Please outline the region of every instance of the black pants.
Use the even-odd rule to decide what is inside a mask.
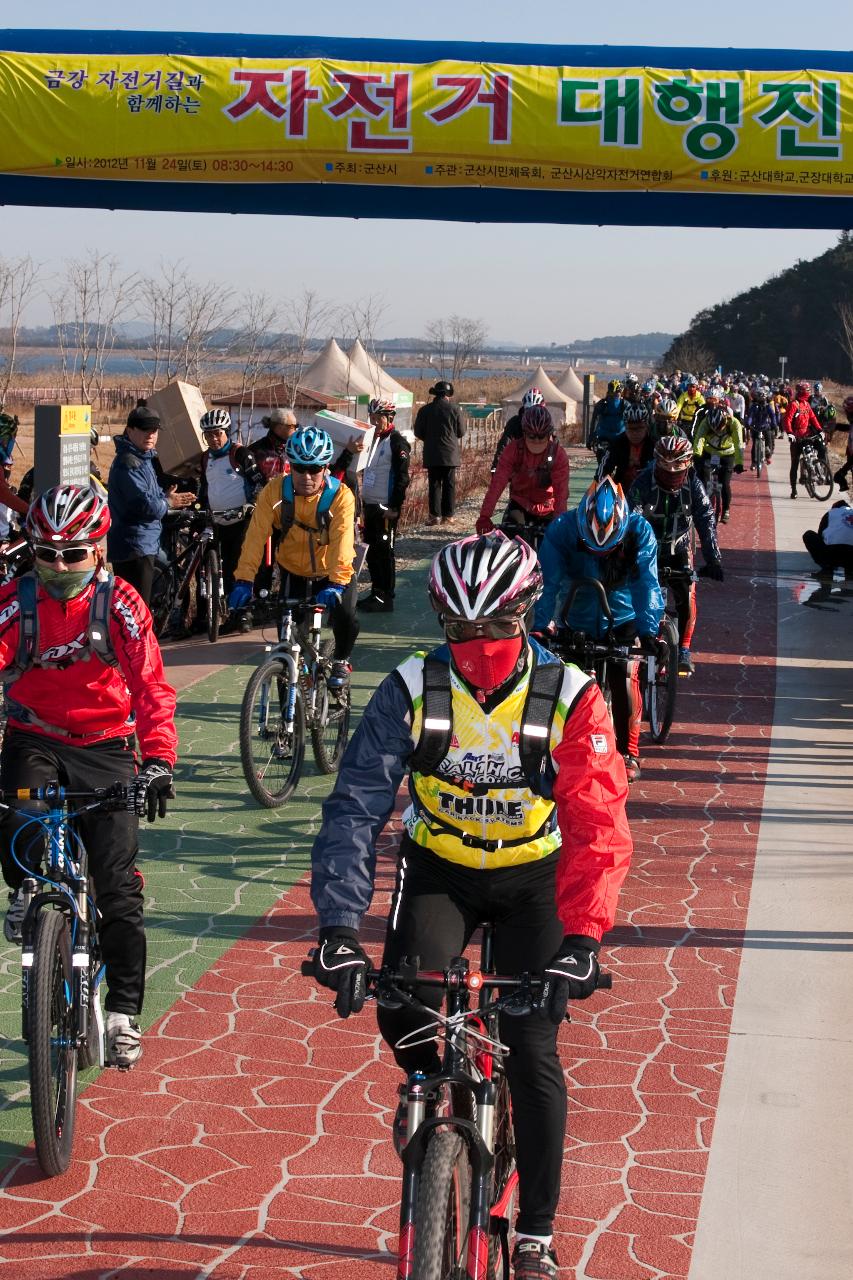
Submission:
[[[814,433],[801,438],[792,438],[790,442],[791,460],[789,475],[790,484],[792,492],[796,492],[797,486],[797,479],[800,457],[804,446],[807,442],[815,445],[819,456],[826,460],[826,448],[823,440]]]
[[[827,545],[819,533],[812,530],[806,530],[802,535],[805,546],[811,556],[821,569],[831,570],[842,567],[848,577],[853,575],[853,545]]]
[[[101,919],[99,933],[106,969],[106,1009],[135,1015],[141,1011],[144,993],[146,946],[143,917],[142,880],[135,867],[138,851],[138,818],[125,812],[93,812],[75,821],[72,828],[80,833],[89,855],[89,870]],[[0,781],[3,789],[32,788],[57,780],[73,789],[89,789],[131,779],[135,772],[134,756],[126,739],[110,739],[85,747],[72,746],[34,733],[8,729],[0,756]],[[17,890],[26,874],[13,860],[11,846],[15,831],[23,825],[22,813],[9,812],[0,823],[0,859],[4,878],[9,887]],[[45,841],[40,829],[30,826],[15,842],[15,855],[30,868],[44,867]],[[21,801],[20,812],[45,812],[46,805]]]
[[[555,906],[555,873],[559,855],[516,867],[486,871],[457,866],[419,847],[404,836],[385,944],[384,962],[395,966],[402,956],[419,956],[422,968],[441,970],[454,956],[461,955],[478,926],[488,919],[496,924],[495,949],[496,967],[502,975],[542,970],[555,953],[564,935]],[[537,1013],[522,1017],[500,1017],[500,1038],[510,1049],[507,1068],[516,1131],[519,1193],[518,1229],[533,1234],[550,1234],[559,1196],[566,1121],[566,1086],[556,1047],[557,1027]],[[398,1039],[424,1023],[424,1015],[406,1008],[395,1010],[377,1008],[380,1033],[392,1048]],[[419,1068],[429,1075],[440,1067],[434,1043],[394,1052],[398,1064],[408,1073]],[[423,1002],[436,1009],[440,995],[433,988],[422,993]]]
[[[145,555],[118,562],[113,562],[113,571],[115,576],[124,580],[134,587],[146,605],[150,605],[151,593],[154,575],[155,555]]]
[[[853,476],[853,458],[848,457],[842,467],[835,473],[833,478],[839,489],[844,490],[847,488],[847,476]]]
[[[429,466],[428,471],[428,485],[429,507],[430,514],[435,517],[449,518],[453,516],[455,509],[456,467],[450,466]]]
[[[217,525],[216,529],[224,591],[227,597],[234,584],[234,575],[239,559],[246,530],[252,517],[248,516],[236,523],[225,525]]]
[[[330,609],[330,623],[334,640],[334,659],[349,659],[356,642],[360,629],[360,625],[357,614],[357,582],[354,575],[339,602]],[[316,595],[325,587],[330,585],[328,578],[312,579],[299,577],[282,570],[280,591],[282,598],[308,598]]]
[[[389,519],[377,504],[365,504],[363,509],[364,539],[368,547],[366,561],[371,580],[373,594],[384,601],[393,600],[395,594],[396,574],[396,563],[394,550],[396,530],[399,517]]]
[[[767,459],[771,458],[774,450],[775,438],[775,433],[772,424],[760,429],[751,429],[751,462],[753,466],[755,465],[756,451],[756,441],[758,434],[763,435],[765,444],[765,454]]]
[[[731,488],[731,479],[735,459],[731,456],[720,458],[719,473],[722,496],[722,507],[724,515],[730,509],[732,497]],[[700,478],[707,491],[711,472],[711,464],[707,456],[702,456],[699,461]]]

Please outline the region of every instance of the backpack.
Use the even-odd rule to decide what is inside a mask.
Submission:
[[[3,670],[3,683],[8,686],[39,664],[37,657],[39,650],[39,628],[36,601],[37,579],[35,573],[27,573],[17,580],[17,593],[19,609],[19,636],[15,661]],[[91,599],[87,632],[87,645],[68,659],[68,665],[76,661],[87,659],[92,652],[105,664],[115,668],[120,666],[110,638],[109,626],[114,584],[114,578],[110,576],[97,582]]]
[[[331,522],[331,514],[330,509],[341,483],[338,479],[330,476],[326,478],[326,482],[316,511],[318,527],[306,525],[295,519],[295,501],[292,478],[289,472],[282,480],[281,500],[278,505],[282,540],[294,525],[306,532],[319,534],[319,545],[327,545],[329,540],[329,529]]]
[[[564,669],[562,662],[535,663],[531,676],[519,731],[519,751],[522,771],[529,787],[535,794],[550,800],[556,774],[550,754],[549,743],[552,724],[561,693]],[[408,770],[424,775],[433,775],[450,750],[453,736],[452,699],[449,662],[428,655],[423,662],[423,689],[421,731],[419,741],[407,761]],[[468,791],[472,784],[467,780],[442,777]]]

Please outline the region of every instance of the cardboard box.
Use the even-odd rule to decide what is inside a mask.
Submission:
[[[196,386],[176,380],[147,398],[147,405],[159,414],[161,421],[157,450],[160,462],[165,472],[179,476],[197,475],[205,445],[199,427],[199,423],[207,407],[200,391]]]
[[[374,430],[372,425],[330,410],[321,410],[315,416],[316,425],[326,430],[331,437],[336,447],[335,457],[354,435],[364,440],[364,451],[355,454],[353,462],[348,470],[349,475],[354,475],[366,466],[369,447],[372,442]]]

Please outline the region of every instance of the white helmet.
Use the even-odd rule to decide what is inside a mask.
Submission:
[[[215,430],[223,430],[230,434],[232,424],[232,420],[228,411],[224,409],[211,409],[202,416],[199,426],[202,433]]]
[[[451,620],[474,621],[486,619],[523,618],[542,592],[543,582],[541,570],[535,552],[522,540],[509,539],[500,529],[481,536],[473,535],[446,545],[434,558],[430,569],[429,594],[432,605],[436,612]]]
[[[542,392],[537,386],[532,386],[524,395],[521,402],[521,406],[522,410],[544,404],[545,398]]]

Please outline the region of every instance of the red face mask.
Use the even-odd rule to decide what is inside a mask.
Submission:
[[[656,466],[654,473],[655,480],[659,487],[670,492],[674,492],[680,489],[683,485],[687,477],[688,469],[675,472],[659,469]]]
[[[519,661],[524,643],[524,637],[520,635],[507,639],[486,639],[480,638],[449,644],[454,666],[463,678],[472,686],[487,693],[499,687],[511,676]]]

